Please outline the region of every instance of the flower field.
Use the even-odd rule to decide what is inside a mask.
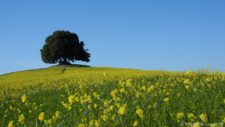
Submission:
[[[146,71],[127,69],[83,67],[50,67],[52,68],[18,72],[0,76],[0,126],[3,127],[178,127],[182,126],[197,127],[205,126],[222,127],[225,125],[225,73],[178,72]]]

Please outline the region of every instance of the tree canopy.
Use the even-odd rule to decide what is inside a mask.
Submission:
[[[74,62],[77,61],[82,61],[89,62],[90,60],[90,54],[87,49],[84,49],[84,42],[79,40],[78,34],[67,31],[56,31],[51,35],[50,35],[45,39],[45,43],[43,47],[40,51],[41,51],[41,57],[43,62],[46,63],[53,64],[57,63],[62,64],[70,64],[70,61]]]

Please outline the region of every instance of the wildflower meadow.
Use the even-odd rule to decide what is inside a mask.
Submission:
[[[18,72],[0,76],[0,126],[3,127],[178,127],[182,126],[199,127],[203,126],[222,127],[225,123],[225,74],[217,72],[174,72],[152,71],[145,71],[128,69],[85,67],[50,67],[52,68]]]

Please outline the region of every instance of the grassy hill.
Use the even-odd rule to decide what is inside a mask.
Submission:
[[[112,127],[139,126],[152,127],[157,126],[161,127],[168,126],[192,126],[203,125],[207,126],[213,123],[220,127],[225,121],[225,73],[208,73],[176,72],[148,71],[129,69],[113,68],[61,66],[55,66],[55,67],[11,73],[0,76],[0,126],[9,126],[28,127],[32,126],[45,127],[75,127],[94,126]]]

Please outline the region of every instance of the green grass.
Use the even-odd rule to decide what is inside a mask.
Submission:
[[[170,72],[156,71],[147,71],[130,69],[112,68],[65,66],[55,66],[45,69],[30,70],[13,73],[0,76],[0,126],[9,126],[11,125],[21,127],[58,127],[94,126],[113,127],[139,126],[148,127],[162,127],[166,126],[170,127],[190,124],[191,126],[198,123],[204,126],[208,126],[213,123],[220,127],[225,121],[225,73]],[[41,112],[43,116],[43,121],[41,118]]]

